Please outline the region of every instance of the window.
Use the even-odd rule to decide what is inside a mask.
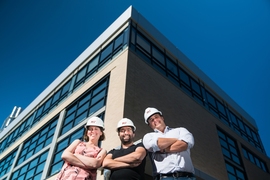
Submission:
[[[76,79],[76,83],[75,81],[76,87],[78,83],[79,85],[83,77],[85,77],[87,68],[87,66],[86,66],[80,70],[77,74]]]
[[[30,127],[30,123],[32,119],[32,116],[31,116],[26,120],[10,134],[6,139],[1,142],[0,149],[1,147],[0,152],[2,152],[14,142],[18,139],[18,137],[22,136]]]
[[[107,93],[108,81],[108,77],[103,80],[89,89],[85,94],[73,102],[67,109],[66,115],[64,120],[63,127],[61,131],[61,135],[65,134],[67,132],[82,121],[83,120],[104,106],[105,106],[106,102]]]
[[[245,176],[244,172],[236,167],[237,166],[234,166],[226,162],[226,167],[228,175],[228,179],[231,180],[244,180],[246,179]]]
[[[56,150],[55,151],[53,157],[52,163],[50,167],[49,174],[50,176],[55,174],[60,171],[64,162],[61,158],[61,156],[65,148],[66,148],[76,139],[81,139],[83,135],[84,131],[84,127],[81,127],[79,130],[74,133],[70,135],[66,138],[57,144]]]
[[[235,141],[225,133],[218,129],[218,134],[222,151],[224,158],[228,175],[229,180],[244,180],[246,179],[245,174],[245,172],[238,149],[238,147]]]
[[[32,160],[28,163],[24,165],[24,166],[17,170],[13,173],[12,174],[12,180],[20,180],[29,179],[40,180],[42,175],[42,173],[44,169],[44,165],[45,165],[48,153],[47,151],[36,158]]]
[[[244,157],[251,161],[251,162],[261,169],[266,172],[268,172],[268,170],[265,162],[263,161],[258,157],[246,148],[242,147],[242,152],[243,150]]]
[[[153,58],[159,63],[164,66],[165,66],[165,58],[163,53],[158,49],[154,46],[152,46],[152,50]]]
[[[17,152],[17,149],[15,150],[1,160],[0,161],[0,177],[4,176],[5,174],[9,172],[12,165]]]
[[[140,49],[146,53],[151,54],[151,49],[150,42],[146,39],[140,34],[138,32],[137,37],[137,44],[139,45]]]
[[[109,55],[112,55],[113,49],[113,43],[111,43],[105,47],[102,51],[101,53],[100,62],[105,62],[108,58],[112,57]]]
[[[169,59],[167,56],[166,61],[167,68],[169,71],[170,72],[176,77],[180,76],[178,74],[178,69],[177,64],[173,62],[170,58]]]
[[[218,135],[219,135],[220,142],[222,149],[223,155],[230,159],[239,165],[241,165],[242,164],[240,160],[240,158],[237,147],[236,142],[231,138],[222,132],[220,131],[218,131]]]
[[[51,143],[52,141],[55,130],[57,124],[58,118],[55,118],[49,122],[46,126],[41,129],[30,138],[26,141],[24,142],[20,155],[16,164],[21,164],[26,160],[31,157],[38,152]]]

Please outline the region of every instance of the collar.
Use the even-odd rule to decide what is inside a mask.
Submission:
[[[171,128],[168,127],[170,126],[166,126],[164,130],[164,132],[165,133],[167,133]],[[154,132],[159,133],[163,133],[163,132],[159,131],[158,129],[154,129]]]

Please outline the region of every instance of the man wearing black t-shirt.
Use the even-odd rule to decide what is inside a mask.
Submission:
[[[105,158],[103,162],[103,167],[107,169],[111,170],[110,180],[144,180],[144,175],[146,159],[145,160],[146,155],[146,151],[142,143],[134,144],[134,140],[136,127],[130,119],[124,118],[118,122],[117,130],[118,134],[121,141],[121,147],[119,148],[110,150]]]

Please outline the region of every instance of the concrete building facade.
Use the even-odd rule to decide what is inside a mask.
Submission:
[[[55,175],[59,172],[63,164],[61,157],[63,150],[75,139],[82,138],[87,117],[98,116],[104,120],[106,140],[100,143],[101,147],[109,150],[121,144],[115,130],[118,122],[121,118],[126,117],[133,120],[137,128],[136,135],[136,140],[140,140],[144,134],[152,130],[144,123],[143,114],[146,107],[155,107],[162,111],[167,125],[171,127],[186,127],[195,137],[195,146],[191,151],[191,155],[196,172],[197,180],[256,179],[270,179],[269,169],[270,160],[266,154],[258,133],[258,129],[255,121],[210,79],[143,17],[133,7],[129,7],[115,22],[104,31],[100,36],[27,107],[6,128],[1,130],[0,139],[0,180],[41,179],[55,179]],[[150,161],[147,161],[145,179],[152,179],[152,170]],[[98,171],[98,179],[104,179],[102,167]]]

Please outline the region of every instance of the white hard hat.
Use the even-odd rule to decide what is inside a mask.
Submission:
[[[97,126],[103,128],[103,131],[105,129],[104,126],[104,124],[102,120],[98,117],[92,117],[87,120],[87,125],[86,123],[85,128],[87,128],[89,126]]]
[[[118,132],[118,129],[124,126],[129,126],[133,127],[133,128],[135,132],[136,128],[132,121],[131,120],[127,118],[122,118],[124,119],[121,119],[118,123],[116,131]]]
[[[157,109],[152,107],[149,107],[145,109],[144,117],[146,125],[147,123],[148,125],[148,121],[149,117],[153,115],[153,114],[160,113],[158,114],[162,115],[162,112]]]

